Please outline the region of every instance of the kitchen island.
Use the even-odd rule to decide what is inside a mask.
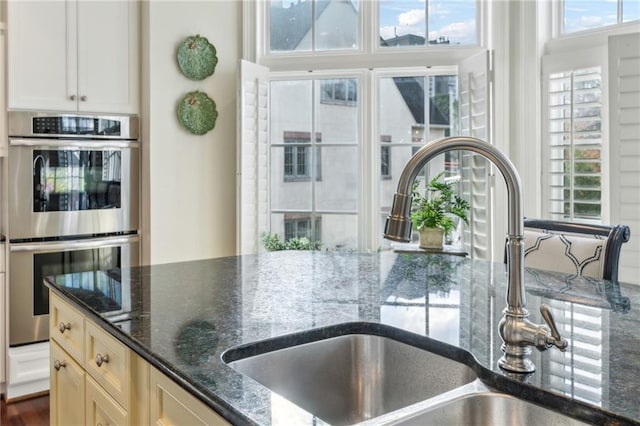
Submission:
[[[319,424],[323,422],[222,362],[222,354],[230,348],[291,333],[293,339],[304,337],[304,332],[353,323],[391,326],[409,340],[424,341],[425,336],[474,354],[475,371],[487,385],[596,424],[640,424],[640,287],[530,269],[524,273],[531,321],[542,323],[538,308],[542,302],[551,306],[561,333],[570,342],[566,353],[553,349],[532,354],[537,371],[527,376],[508,374],[497,367],[501,342],[496,329],[506,303],[506,265],[446,255],[382,253],[370,254],[286,251],[253,256],[241,256],[50,277],[46,281],[53,292],[232,424]],[[106,273],[109,277],[106,286],[102,278]]]

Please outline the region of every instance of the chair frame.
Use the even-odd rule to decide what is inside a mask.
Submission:
[[[618,281],[618,272],[619,260],[622,244],[629,241],[630,237],[630,228],[626,225],[614,225],[610,226],[606,225],[578,223],[543,219],[524,218],[524,228],[532,228],[560,233],[584,234],[585,236],[594,235],[605,237],[607,241],[606,248],[604,255],[604,262],[603,279],[613,281]]]

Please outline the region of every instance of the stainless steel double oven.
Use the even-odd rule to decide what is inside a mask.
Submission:
[[[86,114],[78,115],[40,112],[10,111],[9,116],[8,206],[10,328],[10,347],[48,340],[48,290],[43,284],[43,278],[49,275],[82,272],[70,286],[104,299],[105,313],[120,317],[130,310],[129,291],[121,287],[127,283],[119,276],[121,269],[139,264],[139,120],[136,116],[120,115],[107,116]]]

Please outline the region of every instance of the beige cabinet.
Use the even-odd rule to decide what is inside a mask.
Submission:
[[[208,407],[187,392],[163,374],[154,368],[151,368],[150,379],[150,419],[152,424],[171,425],[190,425],[194,426],[201,425],[228,425],[229,423]]]
[[[130,419],[125,410],[94,380],[90,377],[86,377],[86,382],[85,406],[86,420],[86,425],[109,425],[122,426],[131,424]]]
[[[139,2],[134,0],[122,1],[94,2],[75,0],[58,1],[7,1],[8,87],[8,109],[34,109],[38,110],[137,113],[139,100]]]
[[[119,341],[58,296],[52,292],[50,298],[51,373],[51,425],[98,424],[107,425],[186,424],[229,425],[224,419],[156,369]]]
[[[85,424],[84,400],[85,394],[85,373],[82,367],[53,340],[50,347],[51,361],[50,400],[50,423],[52,426],[59,425],[81,425]]]

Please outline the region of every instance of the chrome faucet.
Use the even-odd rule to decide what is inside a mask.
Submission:
[[[411,222],[410,218],[412,186],[418,174],[427,162],[437,155],[452,150],[467,150],[481,155],[490,161],[499,169],[505,180],[508,194],[508,211],[507,260],[508,287],[506,297],[507,305],[503,312],[498,331],[503,341],[501,349],[504,353],[497,363],[500,367],[511,372],[528,373],[535,371],[535,365],[529,358],[532,346],[544,351],[554,345],[563,352],[569,343],[559,334],[549,307],[543,303],[539,308],[547,325],[538,325],[529,321],[524,288],[524,238],[523,231],[522,194],[519,176],[511,161],[495,147],[479,139],[470,137],[447,137],[427,144],[414,154],[406,164],[400,177],[390,213],[385,224],[384,237],[391,240],[405,242],[411,240]]]

